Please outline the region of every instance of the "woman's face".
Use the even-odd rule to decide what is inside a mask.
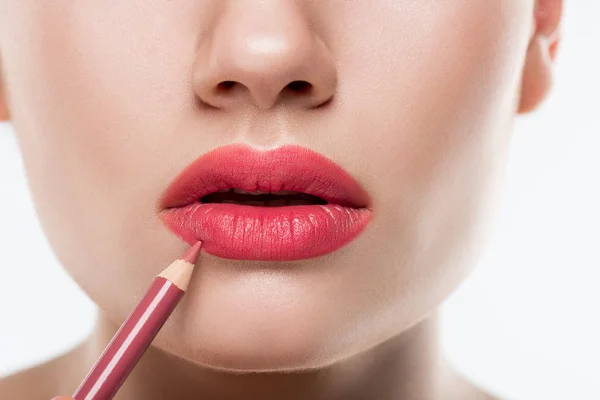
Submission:
[[[337,250],[314,257],[289,261],[240,260],[203,252],[190,292],[154,342],[156,346],[202,365],[239,370],[288,369],[323,366],[363,351],[409,328],[435,309],[469,272],[478,257],[505,168],[511,123],[517,108],[522,67],[532,29],[533,0],[474,1],[456,0],[301,1],[133,0],[116,2],[74,1],[0,0],[0,47],[4,86],[37,210],[44,229],[61,263],[114,323],[121,323],[155,275],[188,246],[163,224],[159,202],[169,184],[192,161],[213,149],[239,143],[264,151],[292,144],[318,152],[342,166],[370,196],[370,221],[354,239]],[[291,89],[287,84],[302,79],[312,85],[312,92]],[[207,250],[212,237],[203,237]]]

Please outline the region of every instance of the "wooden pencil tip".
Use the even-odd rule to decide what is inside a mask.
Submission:
[[[189,248],[185,254],[179,259],[181,259],[191,264],[196,264],[199,254],[200,250],[202,246],[202,242],[198,240],[193,246]]]

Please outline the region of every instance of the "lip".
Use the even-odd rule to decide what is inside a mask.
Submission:
[[[181,238],[191,244],[199,240],[203,241],[203,251],[219,257],[233,259],[275,261],[287,261],[311,258],[332,252],[349,243],[364,229],[371,219],[371,200],[368,194],[352,176],[333,161],[312,150],[294,145],[286,145],[273,150],[261,151],[242,144],[220,147],[200,157],[184,169],[167,188],[159,202],[160,214],[165,225]],[[322,198],[328,204],[268,207],[223,203],[204,203],[199,200],[207,194],[234,188],[252,192],[258,191],[265,192],[293,191],[305,193]]]

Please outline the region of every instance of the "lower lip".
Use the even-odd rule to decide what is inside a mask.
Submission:
[[[265,207],[220,203],[196,203],[183,207],[164,210],[162,217],[166,225],[185,241],[191,244],[199,240],[203,241],[203,251],[216,256],[229,259],[276,261],[287,261],[311,258],[330,253],[349,243],[363,230],[370,220],[372,212],[366,208],[351,208],[333,204],[321,205],[305,205],[274,207]]]

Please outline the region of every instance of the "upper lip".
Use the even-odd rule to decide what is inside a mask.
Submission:
[[[204,196],[214,192],[235,188],[250,192],[269,192],[290,191],[301,192],[322,198],[329,203],[355,208],[369,208],[371,201],[369,195],[353,177],[340,166],[328,158],[310,149],[294,145],[286,145],[272,150],[264,151],[257,150],[247,145],[238,144],[220,147],[195,160],[176,176],[159,201],[159,208],[164,209],[183,207],[198,202]]]

